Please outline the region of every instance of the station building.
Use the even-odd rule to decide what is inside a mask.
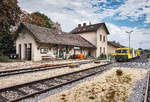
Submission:
[[[103,53],[105,54],[108,54],[107,41],[107,36],[109,33],[109,32],[105,24],[106,23],[101,23],[89,25],[85,25],[87,24],[85,22],[82,27],[81,24],[80,24],[69,33],[63,32],[58,31],[54,29],[51,29],[34,25],[26,23],[21,23],[18,30],[16,34],[17,35],[16,38],[15,42],[16,46],[16,54],[18,54],[20,59],[25,60],[39,61],[43,59],[48,58],[52,59],[61,58],[65,56],[67,58],[69,58],[74,55],[79,54],[83,54],[85,58],[86,57],[90,56],[95,57],[101,56],[99,55]]]
[[[108,41],[107,44],[107,49],[108,53],[107,51],[108,55],[114,55],[115,54],[115,50],[118,48],[122,48],[126,47],[114,41]]]

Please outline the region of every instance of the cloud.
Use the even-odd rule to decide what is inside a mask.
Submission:
[[[75,26],[76,28],[77,24],[82,23],[84,22],[89,23],[90,20],[93,23],[99,22],[100,21],[99,18],[94,12],[96,9],[92,9],[92,7],[90,3],[90,0],[72,0],[37,0],[30,0],[30,2],[24,2],[27,0],[20,0],[19,3],[20,6],[26,10],[26,11],[31,13],[32,12],[39,11],[44,13],[50,17],[53,21],[57,21],[61,24],[64,31],[71,31]]]
[[[93,0],[96,1],[92,4],[95,5],[97,5],[96,8],[99,8],[98,11],[102,11],[103,12],[99,12],[100,17],[103,18],[108,17],[112,17],[117,20],[127,20],[127,19],[131,21],[138,21],[139,17],[143,17],[141,16],[146,15],[146,18],[144,23],[150,23],[150,1],[148,0],[131,0],[121,1],[123,2],[119,4],[121,5],[117,4],[119,5],[112,5],[108,6],[107,4],[109,4],[115,1],[107,2],[104,0],[95,0],[97,1]],[[104,4],[102,5],[100,5],[100,6],[97,4],[102,3]],[[118,16],[114,18],[114,17],[117,13],[118,15]],[[116,2],[121,2],[117,0]]]
[[[150,32],[149,34],[150,30],[148,29],[143,29],[145,28],[141,29],[136,29],[129,27],[119,27],[115,25],[108,23],[106,23],[107,26],[110,32],[110,36],[109,34],[108,38],[111,42],[112,41],[116,41],[122,44],[123,45],[127,46],[128,47],[129,38],[129,34],[125,32],[127,31],[135,30],[132,32],[130,36],[131,36],[131,47],[136,49],[140,47],[145,48],[150,48],[149,46],[150,44],[150,39],[149,41],[150,36]]]

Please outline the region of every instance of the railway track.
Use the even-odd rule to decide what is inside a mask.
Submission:
[[[0,71],[0,77],[8,76],[13,75],[21,74],[35,72],[39,71],[50,70],[54,69],[67,67],[69,64],[85,64],[92,63],[96,60],[91,60],[93,61],[88,61],[76,62],[72,63],[58,64],[47,67],[42,66],[38,67],[30,68],[19,69],[13,70],[4,71]]]
[[[13,86],[0,89],[0,102],[15,102],[28,98],[32,97],[38,94],[42,94],[43,93],[60,87],[74,82],[85,78],[96,74],[98,73],[102,73],[105,70],[110,69],[106,66],[110,65],[110,63],[102,65],[94,67],[93,67],[86,69],[78,71],[68,73],[52,77],[40,80],[34,81],[27,83],[22,84]]]
[[[150,102],[150,72],[148,75],[147,83],[146,84],[144,96],[145,96],[143,100],[143,102]]]

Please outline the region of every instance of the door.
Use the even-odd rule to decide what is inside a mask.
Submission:
[[[29,48],[27,48],[27,60],[31,60],[32,58],[32,44],[29,44]]]
[[[25,60],[27,60],[27,44],[25,44],[24,46],[25,50],[24,48],[25,56]]]
[[[21,61],[21,44],[19,44],[19,58]]]

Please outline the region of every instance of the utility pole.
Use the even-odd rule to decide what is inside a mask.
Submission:
[[[129,49],[130,47],[130,35],[133,31],[132,29],[131,31],[127,31],[125,32],[129,34]]]

